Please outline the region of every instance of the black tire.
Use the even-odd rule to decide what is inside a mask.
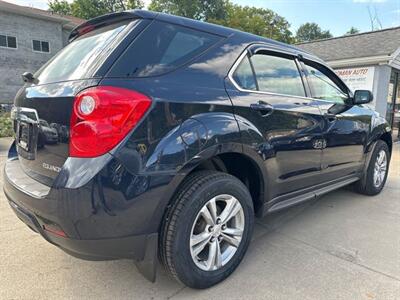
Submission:
[[[207,288],[216,284],[227,278],[236,268],[244,257],[251,239],[253,229],[254,217],[253,205],[251,196],[245,185],[238,179],[228,174],[214,171],[198,171],[188,176],[177,193],[168,208],[162,225],[160,241],[160,257],[163,264],[167,270],[173,277],[187,286],[199,289]],[[244,226],[242,238],[239,245],[231,259],[224,265],[218,269],[211,271],[205,271],[198,267],[192,258],[190,250],[190,238],[193,224],[199,212],[206,203],[212,198],[222,194],[228,194],[233,196],[240,202],[244,215]]]
[[[390,159],[390,153],[388,145],[383,141],[379,140],[376,145],[371,157],[368,167],[364,176],[366,177],[359,181],[354,184],[354,190],[361,194],[373,196],[379,194],[382,190],[385,184],[388,174],[389,165]],[[386,173],[383,180],[379,186],[374,185],[374,174],[375,164],[378,158],[378,156],[381,151],[384,151],[386,154],[387,162]]]

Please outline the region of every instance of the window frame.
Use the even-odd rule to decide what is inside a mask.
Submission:
[[[347,86],[340,78],[339,76],[334,73],[335,72],[325,65],[313,60],[301,58],[299,62],[303,71],[304,76],[307,83],[307,86],[309,90],[309,97],[315,100],[338,104],[337,102],[326,99],[314,98],[312,87],[310,80],[310,76],[307,69],[307,65],[316,69],[322,73],[330,79],[342,92],[348,96],[344,101],[343,105],[353,105],[352,100],[353,96],[351,90]]]
[[[238,58],[233,65],[228,73],[228,77],[231,82],[237,90],[244,92],[278,96],[293,97],[303,99],[310,99],[310,92],[308,84],[305,77],[304,72],[297,55],[280,49],[269,47],[265,45],[250,45]],[[277,93],[259,90],[258,80],[257,79],[251,57],[257,54],[260,54],[260,52],[266,53],[260,55],[265,55],[281,57],[294,61],[296,65],[302,84],[304,91],[304,96],[294,95],[282,93]],[[240,64],[246,56],[248,57],[256,84],[257,90],[250,90],[243,88],[235,81],[233,76],[237,69]]]
[[[235,69],[232,73],[230,78],[232,82],[235,86],[237,88],[240,90],[245,91],[258,92],[259,90],[258,82],[256,76],[253,64],[250,58],[251,56],[248,54],[250,53],[245,52],[246,56],[245,54],[239,61],[238,59],[238,63]],[[234,78],[235,74],[235,73],[240,66],[243,61],[244,63],[244,61],[246,58],[250,66],[251,71],[255,86],[256,89],[255,90],[247,89],[244,88],[239,85]]]
[[[0,35],[4,36],[6,37],[6,42],[7,46],[0,46],[0,48],[4,49],[8,49],[17,50],[18,48],[18,41],[17,36],[16,36],[5,34],[0,33]],[[16,47],[15,48],[11,47],[8,47],[8,39],[7,39],[8,37],[12,37],[15,38],[16,43]]]
[[[39,53],[50,54],[51,52],[50,42],[45,40],[36,39],[32,39],[32,51],[36,53]],[[34,41],[36,41],[40,42],[40,49],[41,49],[40,51],[36,50],[34,50]],[[42,44],[44,42],[48,43],[48,47],[49,51],[48,52],[44,51],[41,50],[43,49]]]

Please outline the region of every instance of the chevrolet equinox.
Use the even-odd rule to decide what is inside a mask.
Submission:
[[[242,260],[250,243],[254,219],[305,201],[350,184],[361,194],[377,195],[384,187],[388,171],[392,145],[390,128],[384,119],[366,104],[374,100],[370,91],[357,90],[353,93],[339,77],[320,59],[295,47],[232,29],[179,17],[148,11],[135,10],[101,16],[83,23],[72,31],[69,38],[70,43],[34,74],[23,73],[25,85],[16,95],[12,112],[15,140],[9,151],[4,173],[4,191],[15,214],[26,224],[45,239],[71,255],[87,260],[132,259],[145,277],[154,282],[158,258],[173,277],[189,287],[207,288],[227,278]]]

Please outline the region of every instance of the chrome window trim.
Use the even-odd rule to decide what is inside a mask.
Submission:
[[[231,82],[235,87],[238,90],[244,92],[254,93],[266,95],[279,96],[292,97],[310,101],[315,99],[305,96],[300,96],[287,94],[268,92],[264,91],[252,90],[245,89],[239,86],[233,78],[233,75],[239,65],[249,52],[249,48],[246,48],[244,51],[235,62],[228,73],[228,77]],[[269,51],[273,51],[273,52],[285,54],[287,55],[289,53],[281,52],[277,49],[273,49],[269,50],[268,48]],[[267,50],[267,48],[266,48],[262,50]],[[304,92],[306,93],[306,91],[304,88]],[[249,47],[254,46],[253,44]],[[299,75],[301,76],[300,72]]]
[[[316,98],[310,97],[304,96],[306,97],[300,96],[287,94],[268,92],[264,91],[252,90],[245,89],[239,86],[233,78],[233,75],[239,65],[242,61],[249,53],[251,47],[258,46],[253,44],[246,48],[241,54],[232,66],[228,73],[228,77],[230,81],[235,87],[238,90],[244,92],[276,96],[292,97],[310,101],[321,101],[323,102],[337,104],[336,102],[331,101],[323,99]],[[286,55],[293,55],[295,58],[295,54],[291,54],[285,51],[281,51],[277,48],[265,46],[265,48],[260,49],[263,50],[279,53]],[[308,58],[306,59],[321,65],[319,61],[312,60]],[[307,83],[308,84],[307,76],[305,75]],[[264,46],[263,44],[259,46]],[[254,52],[257,53],[257,51]],[[306,94],[306,89],[305,92]]]

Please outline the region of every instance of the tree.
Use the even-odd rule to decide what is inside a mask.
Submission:
[[[205,21],[237,29],[255,34],[289,43],[293,41],[292,34],[289,29],[290,25],[285,19],[274,12],[268,9],[237,5],[232,3],[228,0],[196,0],[192,1],[188,0],[152,0],[149,9]]]
[[[172,14],[190,18],[198,20],[208,21],[211,19],[222,19],[226,16],[225,9],[226,4],[228,0],[152,0],[148,8],[150,10]]]
[[[49,5],[49,10],[56,13],[63,15],[72,15],[72,11],[70,3],[69,3],[65,0],[53,0],[55,1],[51,1],[47,4]]]
[[[65,0],[51,0],[49,3],[49,10],[55,13],[66,15],[70,15],[81,18],[85,19],[89,19],[95,17],[105,14],[129,9],[139,8],[143,8],[144,5],[142,0],[75,0],[71,3],[69,3]]]
[[[297,42],[304,42],[316,40],[321,39],[329,38],[333,37],[329,30],[322,30],[317,23],[305,23],[299,27],[296,33],[296,38]]]
[[[356,34],[360,32],[359,29],[356,28],[352,26],[345,34],[345,35],[349,35]]]

